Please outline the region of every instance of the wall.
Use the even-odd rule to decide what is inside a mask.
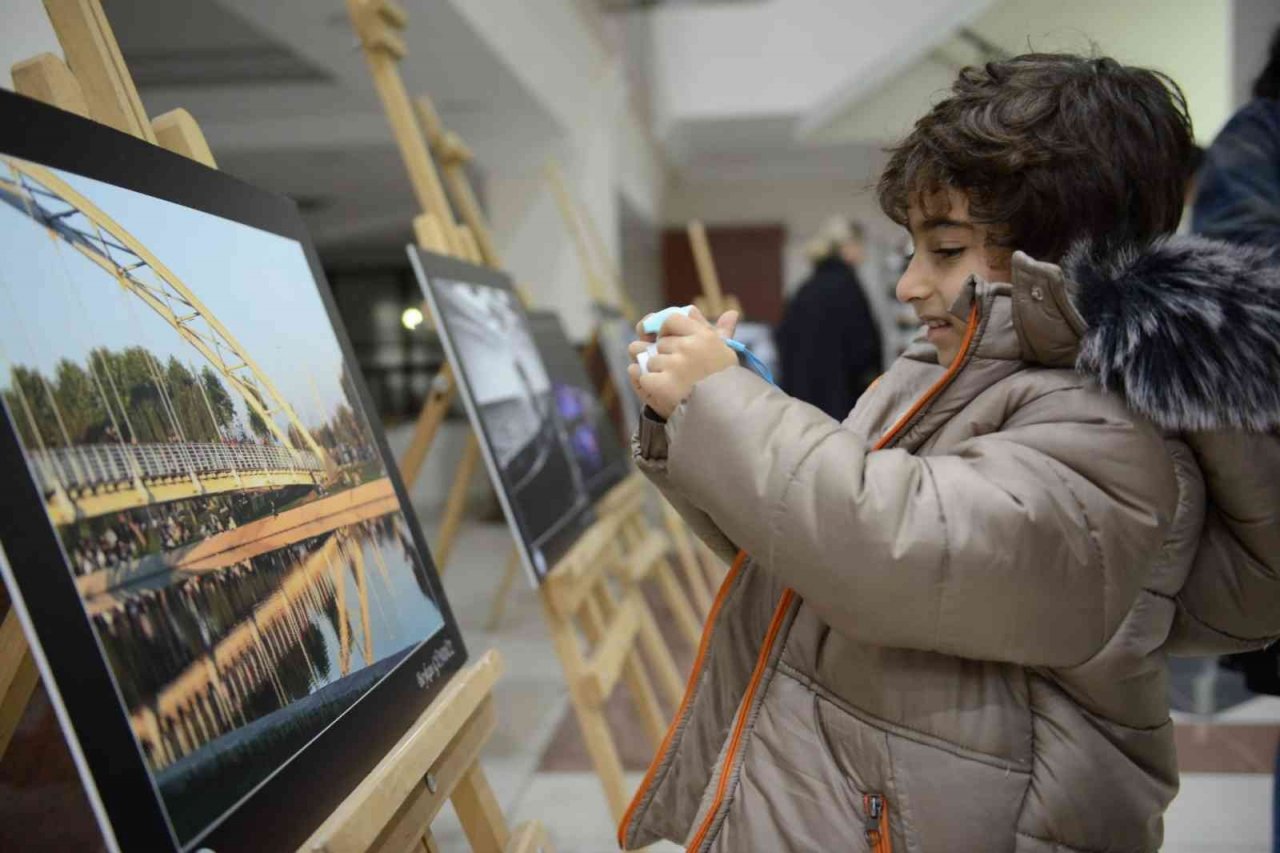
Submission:
[[[14,64],[47,51],[62,56],[61,50],[41,0],[5,0],[0,29],[0,87],[12,90],[13,86],[10,70]]]
[[[1210,141],[1230,115],[1231,81],[1229,54],[1231,50],[1230,0],[1127,0],[1121,4],[1106,0],[1077,0],[1071,4],[1049,0],[1007,0],[976,21],[973,27],[984,36],[1011,50],[1023,50],[1028,43],[1035,50],[1064,50],[1111,55],[1125,63],[1155,68],[1170,74],[1184,90],[1198,142]]]
[[[627,294],[637,311],[647,313],[664,307],[662,284],[661,251],[661,236],[655,220],[633,207],[625,195],[620,198],[620,246],[622,266]]]
[[[559,166],[571,194],[595,225],[610,259],[620,258],[620,197],[625,197],[628,204],[644,218],[655,219],[661,206],[667,173],[655,145],[632,115],[620,67],[615,65],[596,78],[594,87],[565,138],[549,152]],[[508,269],[528,291],[535,305],[559,312],[571,339],[582,343],[594,328],[587,274],[570,231],[563,218],[542,169],[532,172],[490,171],[486,196],[497,243]],[[606,298],[613,298],[606,281]]]
[[[1232,40],[1249,37],[1247,33],[1232,33],[1232,0],[1077,0],[1068,4],[1053,0],[1002,0],[972,22],[970,28],[984,39],[1012,54],[1034,51],[1110,55],[1124,63],[1154,68],[1172,76],[1184,91],[1198,141],[1207,145],[1232,111]],[[864,98],[849,103],[816,134],[822,140],[882,144],[899,139],[953,81],[961,63],[971,61],[972,48],[953,38],[946,47],[944,62],[934,53],[920,60]],[[1239,7],[1250,9],[1249,19],[1278,14],[1276,0],[1234,0]],[[954,62],[951,54],[964,56],[960,63]]]
[[[1253,81],[1265,65],[1270,40],[1280,26],[1280,3],[1275,0],[1234,0],[1232,7],[1232,106],[1237,107],[1249,100]]]

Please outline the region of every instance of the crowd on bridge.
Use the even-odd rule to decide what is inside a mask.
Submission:
[[[247,521],[273,512],[286,498],[280,495],[234,495],[207,497],[132,510],[82,522],[63,530],[63,540],[77,576],[85,576],[98,571],[115,569],[137,561],[149,554],[170,552],[237,527]]]

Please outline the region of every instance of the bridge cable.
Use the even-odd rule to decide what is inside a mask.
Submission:
[[[74,474],[83,476],[71,446],[71,442],[56,399],[43,372],[37,369],[33,371],[38,378],[49,400],[56,423],[67,448],[67,459],[71,466]],[[25,176],[18,174],[18,184],[27,191],[24,197],[24,205],[29,218],[44,225],[50,239],[55,241],[54,230],[46,221],[46,217],[42,215],[38,216],[32,212],[32,191],[26,180]],[[32,352],[36,352],[28,338],[28,345]],[[14,316],[22,316],[15,311]],[[39,211],[43,215],[43,208]]]
[[[17,369],[19,365],[10,358],[0,345],[0,360],[10,365],[11,384],[21,406],[24,418],[40,452],[38,458],[39,466],[48,477],[48,467],[53,467],[53,476],[48,478],[54,485],[56,489],[62,489],[66,478],[60,467],[58,460],[50,453],[33,412],[30,400],[18,377]],[[6,286],[2,288],[12,309],[12,290]],[[19,323],[25,339],[25,326]],[[21,316],[14,310],[11,316]],[[31,349],[29,340],[27,340],[27,349]]]
[[[94,362],[95,348],[90,348],[87,357],[88,369],[101,403],[108,416],[121,453],[134,478],[134,484],[141,494],[150,494],[143,484],[143,472],[135,454],[124,450],[124,438],[115,412]],[[55,254],[58,260],[61,281],[84,317],[92,316],[88,309],[81,291],[74,283],[62,246],[62,241],[54,240]],[[105,369],[106,355],[108,350],[105,344],[97,354],[103,359]],[[119,410],[127,421],[128,415],[124,406],[119,404]],[[68,221],[64,227],[74,229]],[[129,427],[132,434],[131,423]]]

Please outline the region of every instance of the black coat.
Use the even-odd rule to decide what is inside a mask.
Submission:
[[[814,405],[838,420],[845,419],[858,398],[883,370],[881,338],[876,321],[855,270],[840,258],[832,256],[820,262],[789,303],[775,337],[779,353],[782,388],[791,395]]]

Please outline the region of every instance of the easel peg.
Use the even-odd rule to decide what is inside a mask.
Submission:
[[[378,6],[377,15],[389,26],[401,30],[408,26],[408,13],[394,0],[383,0]]]
[[[415,217],[413,224],[416,242],[420,248],[440,254],[449,254],[449,245],[442,224],[437,216],[431,213],[422,213]]]
[[[216,163],[202,131],[190,113],[186,109],[179,108],[165,113],[153,120],[152,125],[158,144],[165,149],[201,163],[211,168],[216,168]]]
[[[11,68],[15,91],[24,95],[86,118],[89,118],[89,109],[82,87],[63,60],[51,53],[43,53],[35,57],[17,63]]]

